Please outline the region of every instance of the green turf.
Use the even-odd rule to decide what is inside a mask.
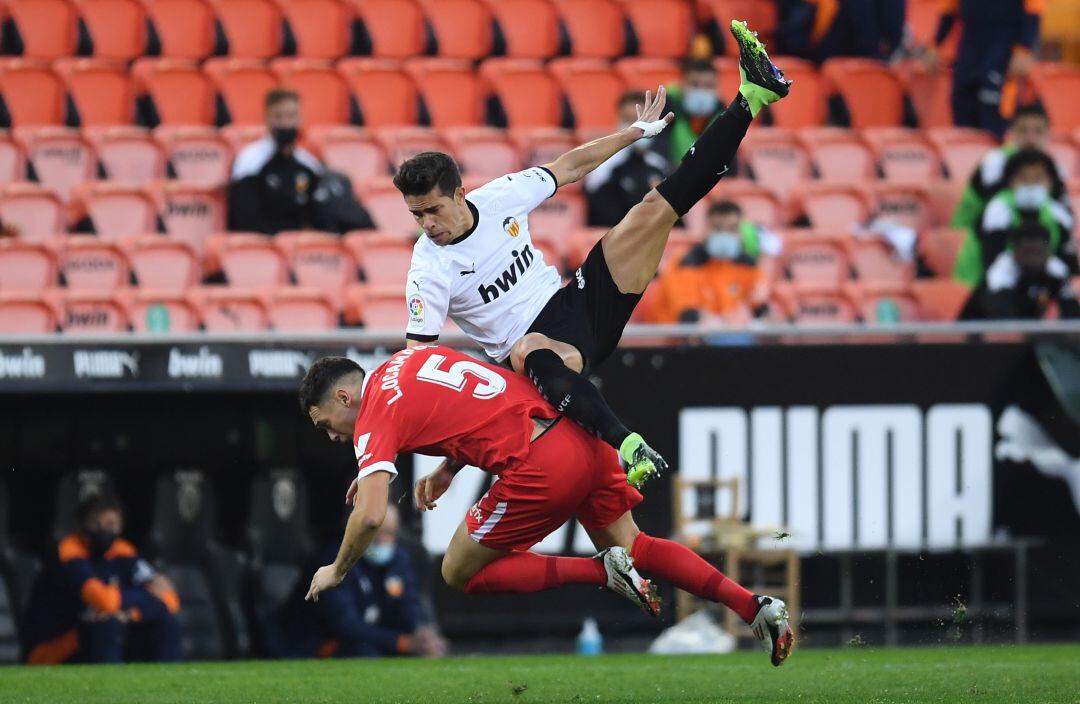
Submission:
[[[570,656],[460,657],[437,661],[419,660],[197,663],[176,665],[76,666],[45,668],[0,668],[0,700],[6,704],[33,702],[94,704],[166,704],[172,702],[226,703],[262,703],[278,702],[371,704],[395,702],[451,703],[608,702],[805,702],[872,704],[926,702],[1080,703],[1080,646],[974,647],[970,648],[798,650],[783,668],[773,669],[762,653],[746,651],[724,656],[669,656],[625,655],[584,658]]]

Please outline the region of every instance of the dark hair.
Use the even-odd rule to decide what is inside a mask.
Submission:
[[[620,97],[617,106],[620,108],[628,104],[636,105],[645,103],[645,95],[644,91],[638,90],[631,90],[623,92]]]
[[[1017,107],[1010,124],[1014,124],[1020,119],[1024,117],[1039,117],[1049,123],[1049,117],[1041,103],[1034,102]]]
[[[268,91],[265,97],[265,109],[268,110],[278,104],[287,101],[294,101],[299,102],[300,100],[298,93],[291,89],[283,87],[275,87]]]
[[[1022,241],[1029,240],[1036,240],[1048,246],[1049,246],[1051,237],[1049,230],[1037,222],[1026,222],[1012,229],[1009,234],[1009,238],[1014,244],[1018,244]]]
[[[423,152],[405,161],[400,167],[394,177],[394,186],[405,196],[422,196],[428,194],[437,187],[443,196],[451,196],[462,184],[460,171],[454,160],[446,154],[439,152]]]
[[[736,202],[729,200],[721,200],[712,204],[708,210],[708,216],[734,214],[740,216],[742,215],[742,209]]]
[[[122,514],[123,510],[117,498],[110,493],[97,491],[89,494],[80,501],[76,510],[76,518],[77,524],[80,529],[92,518],[110,510]]]
[[[706,72],[717,73],[717,69],[710,59],[700,58],[693,58],[685,61],[682,68],[684,74],[695,72]]]
[[[1039,149],[1025,149],[1018,151],[1009,158],[1004,168],[1002,182],[1008,186],[1020,170],[1028,166],[1035,165],[1042,165],[1051,179],[1053,190],[1057,190],[1059,176],[1055,164],[1049,155]]]
[[[330,356],[321,358],[314,362],[305,375],[299,389],[299,400],[301,408],[305,413],[309,411],[311,407],[320,405],[333,385],[343,377],[354,372],[366,373],[360,365],[345,357]]]

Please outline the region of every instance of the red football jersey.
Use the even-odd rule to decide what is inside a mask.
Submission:
[[[528,455],[534,418],[551,419],[559,414],[543,399],[529,380],[509,370],[478,361],[457,351],[442,346],[417,346],[397,353],[366,377],[354,433],[354,441],[360,479],[376,471],[396,472],[394,461],[398,452],[413,452],[446,457],[499,474]]]

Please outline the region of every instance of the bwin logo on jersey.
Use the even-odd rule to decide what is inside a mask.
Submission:
[[[503,230],[512,237],[517,237],[520,233],[520,226],[515,217],[506,217],[503,222]]]
[[[514,249],[511,253],[514,259],[510,267],[505,270],[492,284],[482,284],[477,288],[485,305],[497,299],[502,293],[506,293],[519,281],[519,277],[524,274],[535,259],[535,254],[527,244],[520,252]]]

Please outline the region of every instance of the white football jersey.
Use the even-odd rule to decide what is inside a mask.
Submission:
[[[525,334],[544,306],[562,284],[559,272],[544,261],[544,255],[532,244],[527,217],[530,212],[556,191],[557,185],[551,172],[541,166],[501,177],[467,194],[466,199],[474,215],[474,228],[452,244],[439,247],[425,235],[416,242],[406,284],[406,298],[409,315],[406,335],[409,339],[426,342],[437,339],[448,316],[493,359],[500,361],[509,356],[513,344]]]

